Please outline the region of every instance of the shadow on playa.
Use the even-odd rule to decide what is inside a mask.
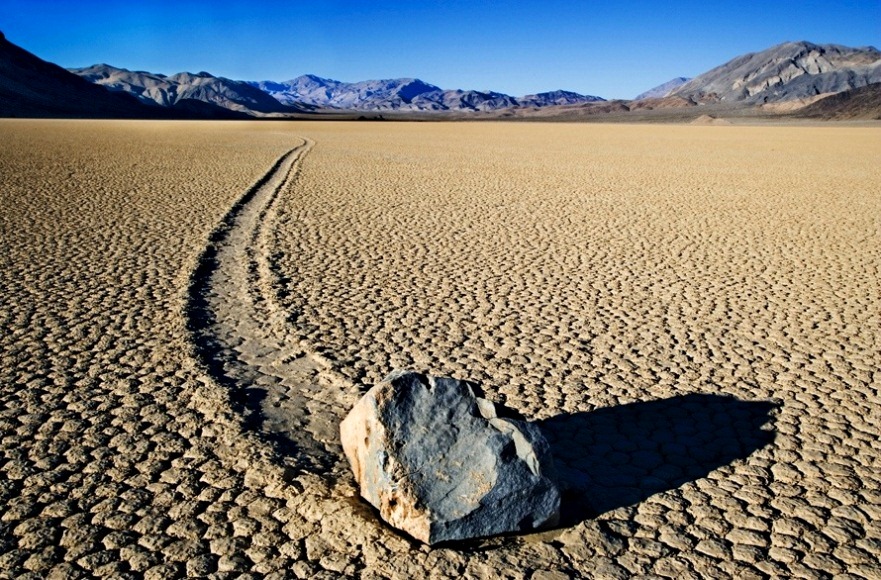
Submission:
[[[684,484],[704,477],[713,470],[749,455],[774,441],[774,431],[768,424],[777,405],[767,401],[743,401],[733,397],[704,394],[688,394],[667,399],[634,403],[587,412],[561,415],[538,423],[550,443],[563,492],[560,526],[568,527],[616,508],[635,504],[657,493],[677,488]]]

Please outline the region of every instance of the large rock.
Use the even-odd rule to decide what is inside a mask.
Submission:
[[[342,444],[364,498],[379,510],[381,517],[391,525],[428,544],[536,529],[556,524],[559,516],[560,494],[553,480],[552,460],[548,445],[537,425],[497,416],[494,404],[476,396],[473,385],[451,378],[432,377],[409,371],[395,371],[364,395],[341,424]]]

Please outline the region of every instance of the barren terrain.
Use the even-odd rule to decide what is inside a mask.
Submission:
[[[881,577],[881,227],[881,134],[875,128],[449,123],[220,123],[216,122],[0,121],[0,266],[0,577],[215,577],[522,578]],[[562,527],[553,531],[428,548],[390,531],[359,499],[338,445],[337,424],[363,391],[394,368],[410,368],[479,381],[487,396],[539,422],[552,443],[564,494]]]

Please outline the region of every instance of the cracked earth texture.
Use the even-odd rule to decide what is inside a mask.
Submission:
[[[0,123],[0,234],[0,576],[13,577],[535,578],[728,577],[881,578],[881,193],[881,137],[876,130],[852,127],[719,127],[483,124],[223,123],[4,121]],[[359,498],[338,444],[337,424],[361,394],[394,367],[478,380],[488,396],[539,422],[552,444],[564,492],[562,527],[537,534],[486,539],[430,549],[390,531]]]

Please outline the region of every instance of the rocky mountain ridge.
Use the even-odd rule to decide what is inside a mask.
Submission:
[[[670,94],[703,102],[741,102],[751,104],[788,101],[823,94],[832,94],[861,87],[872,83],[881,82],[881,51],[873,47],[853,48],[832,44],[823,45],[801,41],[783,43],[760,52],[747,54],[737,57],[694,78]]]
[[[192,99],[209,103],[234,111],[252,114],[293,113],[305,111],[304,107],[286,105],[273,98],[265,92],[246,83],[212,75],[206,72],[193,73],[183,72],[169,76],[143,71],[134,71],[105,64],[99,64],[88,67],[73,69],[69,71],[91,82],[115,92],[129,93],[142,102],[168,107],[186,99]]]

